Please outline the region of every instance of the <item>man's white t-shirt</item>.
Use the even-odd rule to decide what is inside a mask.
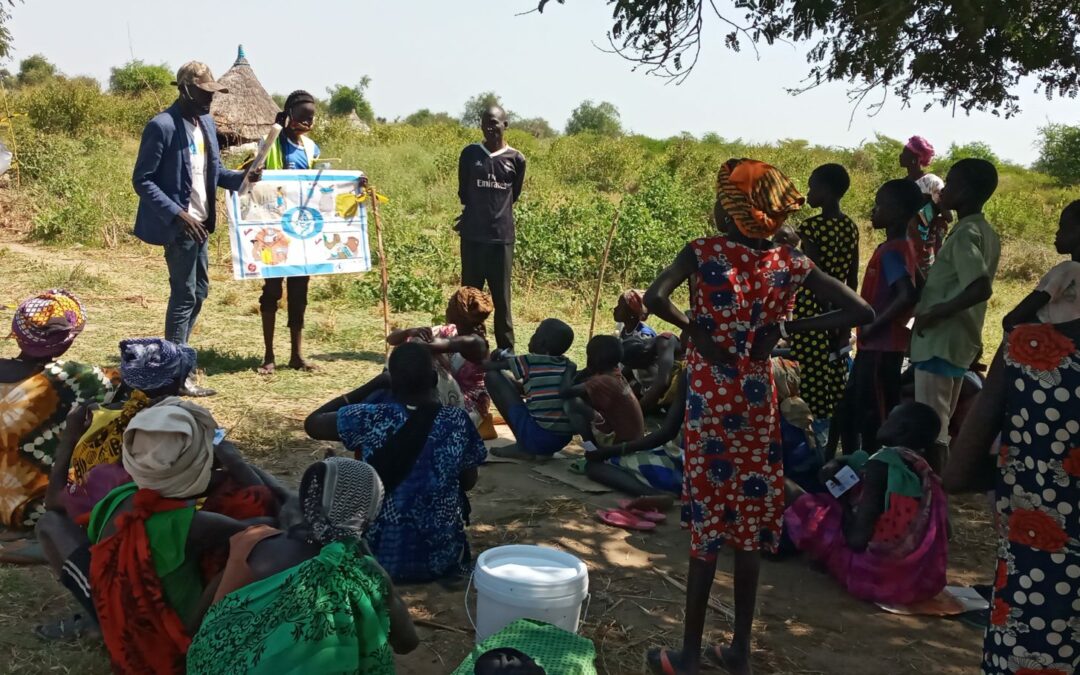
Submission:
[[[205,222],[208,216],[208,201],[206,171],[206,147],[204,133],[200,126],[185,119],[184,122],[188,135],[192,185],[188,210],[189,215],[201,222]]]

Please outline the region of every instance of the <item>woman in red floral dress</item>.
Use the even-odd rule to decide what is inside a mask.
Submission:
[[[693,341],[687,353],[688,394],[685,433],[684,494],[689,510],[692,537],[683,650],[653,649],[646,660],[655,673],[698,673],[705,612],[721,546],[735,549],[735,625],[731,648],[710,647],[706,655],[734,673],[750,673],[749,651],[761,549],[774,550],[779,540],[784,502],[782,459],[778,412],[769,357],[780,337],[803,331],[845,329],[872,321],[872,309],[846,285],[816,270],[808,258],[790,246],[773,244],[769,238],[804,201],[789,179],[773,166],[752,160],[730,160],[719,169],[715,217],[720,235],[691,241],[647,291],[646,302],[655,315],[685,330]],[[787,322],[783,321],[797,288],[804,285],[827,304],[840,309],[819,316]],[[673,290],[689,281],[692,310],[689,318],[669,300]]]
[[[1007,336],[990,369],[986,384],[968,419],[987,420],[985,424],[966,424],[953,444],[952,457],[942,478],[949,492],[994,490],[1000,531],[991,618],[984,640],[983,675],[1072,675],[1080,664],[1080,422],[1076,413],[1080,392],[1080,308],[1061,305],[1066,322],[1054,324],[1028,324],[1017,326]],[[1000,444],[996,459],[989,451],[1000,433]]]

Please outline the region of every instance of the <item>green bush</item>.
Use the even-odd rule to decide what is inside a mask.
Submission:
[[[435,312],[445,305],[442,289],[436,283],[426,276],[397,272],[390,277],[388,287],[388,297],[391,310],[395,312],[424,312],[430,314]]]
[[[781,167],[804,192],[809,173],[820,164],[836,161],[847,167],[853,182],[841,205],[849,216],[866,225],[878,185],[903,174],[898,164],[901,142],[882,136],[855,149],[822,148],[794,138],[761,145],[709,135],[699,141],[686,134],[658,140],[639,136],[606,137],[588,134],[539,139],[522,129],[509,128],[508,141],[527,155],[528,171],[524,193],[515,209],[518,226],[515,274],[543,284],[575,288],[594,284],[616,208],[621,212],[605,276],[612,285],[647,284],[677,253],[688,239],[711,233],[709,217],[715,197],[715,176],[720,163],[732,157],[755,157]],[[171,102],[164,92],[129,97],[103,93],[90,84],[57,79],[43,86],[22,88],[12,93],[12,107],[31,114],[15,121],[24,186],[36,208],[31,235],[45,241],[110,246],[126,242],[138,201],[129,183],[140,133],[148,119]],[[457,159],[463,146],[481,140],[480,130],[455,123],[380,124],[363,133],[342,119],[320,114],[312,135],[336,166],[362,169],[390,202],[381,207],[384,244],[391,272],[393,305],[423,311],[441,311],[444,300],[440,288],[458,283],[459,239],[451,227],[462,210],[457,195]],[[986,207],[987,216],[1007,241],[1049,246],[1061,210],[1074,196],[1047,174],[1003,164],[998,192]],[[369,306],[378,300],[378,275],[366,275],[363,282],[323,279],[311,291]],[[1021,277],[1029,274],[1041,261],[1031,256],[1008,273]],[[952,156],[935,161],[932,171],[946,174]],[[806,208],[792,219],[796,224],[813,212]],[[369,244],[376,251],[374,223]],[[954,152],[972,152],[973,145]]]
[[[1049,124],[1039,129],[1038,143],[1039,157],[1035,167],[1065,184],[1074,185],[1080,182],[1080,127],[1061,124]]]
[[[163,92],[171,88],[171,84],[174,78],[171,69],[165,64],[148,64],[136,59],[118,67],[112,68],[109,83],[110,92],[131,96],[136,95],[149,91]]]
[[[104,121],[107,108],[106,97],[95,84],[82,81],[74,81],[55,79],[37,90],[28,94],[27,114],[32,125],[39,131],[74,135],[89,133]]]

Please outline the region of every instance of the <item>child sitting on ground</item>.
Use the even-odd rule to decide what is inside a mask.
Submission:
[[[935,410],[921,403],[907,402],[895,408],[878,431],[878,440],[884,448],[868,458],[863,451],[831,461],[822,471],[822,481],[836,477],[846,466],[854,470],[860,480],[837,498],[828,493],[806,494],[789,484],[789,505],[784,516],[787,532],[796,547],[824,566],[851,595],[864,600],[887,604],[911,604],[932,598],[945,587],[947,559],[947,502],[939,479],[922,456],[938,437],[940,420]]]
[[[636,501],[633,508],[665,510],[673,504],[672,496],[680,493],[682,486],[683,444],[682,432],[685,418],[686,378],[681,376],[677,383],[675,396],[660,428],[643,438],[607,444],[599,442],[596,450],[586,452],[585,472],[590,479],[633,497],[653,498],[649,501]]]
[[[631,289],[624,292],[619,298],[613,312],[613,318],[617,325],[619,339],[624,339],[632,336],[649,337],[655,337],[657,334],[654,329],[644,323],[649,314],[644,302],[644,291]]]
[[[613,336],[601,335],[591,338],[586,349],[588,378],[579,384],[574,384],[576,369],[572,363],[565,371],[560,389],[560,395],[566,400],[565,411],[569,417],[574,431],[585,440],[598,444],[635,441],[643,437],[645,428],[643,415],[632,390],[621,372],[622,347],[619,339]]]
[[[653,338],[631,337],[622,341],[624,372],[638,394],[640,406],[644,414],[653,414],[671,405],[671,401],[675,394],[676,383],[684,370],[686,361],[684,348],[679,337],[669,332],[665,332]]]
[[[492,401],[513,432],[517,442],[517,448],[508,447],[491,449],[496,456],[532,459],[552,455],[565,447],[572,440],[572,428],[559,393],[564,373],[573,363],[564,355],[573,342],[574,334],[571,327],[558,319],[550,318],[542,321],[529,342],[527,354],[488,362],[483,365],[489,371],[484,380]],[[502,372],[509,371],[520,383],[520,388]]]

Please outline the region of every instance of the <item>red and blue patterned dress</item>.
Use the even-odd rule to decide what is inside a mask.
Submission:
[[[1008,336],[1003,358],[1007,390],[999,456],[999,475],[995,491],[1000,533],[991,618],[985,637],[982,671],[985,675],[1072,675],[1080,664],[1080,421],[1077,416],[1077,402],[1080,398],[1080,350],[1075,342],[1049,324],[1018,325]]]
[[[757,328],[783,320],[796,292],[814,266],[809,258],[786,244],[766,250],[753,249],[720,236],[692,241],[690,245],[696,257],[697,271],[691,278],[692,320],[707,330],[719,348],[737,356],[734,366],[712,366],[691,346],[687,354],[688,392],[685,437],[684,491],[692,536],[692,553],[698,556],[712,555],[724,544],[743,551],[775,550],[780,534],[784,507],[783,472],[779,417],[770,361],[749,359]]]

